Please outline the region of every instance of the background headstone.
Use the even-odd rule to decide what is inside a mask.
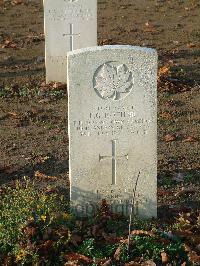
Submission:
[[[62,82],[66,82],[67,60],[67,52],[77,49],[97,45],[97,0],[44,0],[45,34],[45,47],[46,69],[46,81],[49,82],[53,81]]]
[[[140,173],[135,202],[135,211],[142,217],[155,217],[157,213],[157,101],[157,55],[156,50],[130,46],[105,46],[78,50],[68,54],[68,68],[69,116],[70,164],[71,198],[72,207],[77,214],[83,216],[88,215],[95,210],[97,204],[104,198],[110,203],[114,212],[122,212],[126,215],[128,214],[135,184],[139,171]]]

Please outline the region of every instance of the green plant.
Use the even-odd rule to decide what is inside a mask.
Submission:
[[[142,221],[138,219],[134,219],[134,231],[129,232],[130,240],[128,245],[128,235],[127,231],[129,222],[126,218],[112,213],[104,200],[96,216],[85,219],[79,219],[71,216],[68,211],[69,207],[66,199],[64,195],[57,195],[55,188],[47,188],[46,191],[37,191],[36,186],[26,178],[23,183],[17,182],[14,187],[4,187],[0,191],[0,265],[7,265],[64,265],[68,262],[73,263],[73,260],[77,260],[86,265],[101,265],[102,261],[111,260],[113,265],[119,265],[140,258],[144,261],[147,260],[152,260],[160,266],[162,262],[162,255],[166,254],[168,261],[174,265],[181,265],[182,262],[187,262],[187,254],[179,238],[168,232],[169,228],[165,225],[159,226],[156,220],[150,221]],[[195,216],[196,225],[195,230],[199,229],[199,216]],[[193,218],[193,216],[181,219],[182,223]]]
[[[0,97],[4,98],[5,97],[9,96],[12,92],[12,90],[9,86],[5,86],[5,87],[0,88]]]
[[[35,261],[38,257],[37,250],[37,241],[41,241],[46,234],[45,241],[52,241],[51,239],[52,233],[56,239],[55,243],[52,243],[52,247],[56,246],[59,251],[58,246],[62,246],[68,242],[69,236],[68,224],[71,216],[67,213],[68,209],[68,205],[65,201],[64,198],[59,196],[55,193],[46,194],[45,192],[37,192],[36,188],[33,183],[26,179],[24,184],[18,182],[15,188],[8,187],[4,189],[0,197],[0,257],[1,259],[9,255],[14,257],[16,262],[21,262],[31,260]]]
[[[173,177],[168,176],[164,176],[166,177],[163,177],[161,181],[161,185],[168,187],[172,187],[175,186],[176,182],[171,178]]]

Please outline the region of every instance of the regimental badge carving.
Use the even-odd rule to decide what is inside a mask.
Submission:
[[[106,63],[100,66],[97,70],[94,75],[93,84],[94,82],[94,88],[98,96],[105,100],[111,99],[114,100],[120,100],[126,97],[132,90],[134,81],[132,73],[125,64],[117,64],[117,62],[106,62]]]

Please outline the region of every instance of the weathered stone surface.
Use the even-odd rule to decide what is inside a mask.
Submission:
[[[69,127],[70,155],[71,203],[75,212],[82,216],[88,215],[95,210],[96,206],[102,199],[106,199],[112,206],[114,212],[122,212],[127,215],[129,213],[133,192],[137,177],[139,175],[135,204],[135,212],[142,217],[151,217],[157,215],[157,199],[156,195],[157,185],[157,82],[157,55],[156,50],[130,46],[105,46],[78,50],[68,54]]]
[[[73,50],[91,46],[97,45],[97,0],[44,0],[45,29],[45,36],[46,80],[48,82],[53,81],[62,82],[66,82],[67,60],[67,52]]]

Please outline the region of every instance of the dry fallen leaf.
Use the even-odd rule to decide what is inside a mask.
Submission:
[[[181,190],[176,193],[175,196],[181,196],[185,194],[193,194],[195,191],[195,189],[193,189],[182,187]]]
[[[137,263],[133,261],[132,262],[126,263],[125,266],[141,266],[141,264],[139,263]]]
[[[196,263],[197,266],[197,262],[199,266],[200,264],[200,256],[198,255],[197,254],[195,251],[191,251],[189,254],[189,258],[192,263]]]
[[[14,0],[10,3],[13,5],[19,5],[24,4],[23,1],[24,0]]]
[[[156,266],[156,265],[153,261],[149,260],[150,261],[147,261],[141,264],[141,266]]]
[[[44,174],[39,171],[36,171],[35,173],[35,177],[42,179],[51,180],[56,180],[59,179],[55,176],[49,176]]]
[[[190,136],[189,136],[182,141],[184,142],[195,142],[196,140],[194,137]]]
[[[187,11],[190,11],[190,8],[188,7],[183,8]]]
[[[9,117],[10,116],[17,117],[17,113],[15,112],[8,112]]]
[[[92,263],[92,260],[90,258],[80,254],[76,253],[71,253],[66,255],[65,254],[65,259],[69,261],[77,261],[83,263]]]
[[[168,190],[158,189],[158,196],[161,197],[169,196],[172,192]]]
[[[183,266],[187,266],[187,264],[188,263],[184,262],[180,265]]]
[[[39,254],[43,255],[44,256],[48,254],[49,254],[50,251],[53,245],[53,241],[52,240],[48,240],[46,241],[40,245],[38,246],[38,250]]]
[[[52,87],[55,89],[66,89],[66,84],[64,84],[60,82],[56,82],[52,84]]]
[[[153,24],[151,24],[148,20],[145,24],[146,28],[143,30],[146,32],[155,32],[156,30]]]
[[[167,134],[164,138],[165,141],[167,142],[171,142],[176,140],[176,136],[175,135]]]
[[[78,242],[79,244],[82,240],[82,237],[76,234],[73,234],[70,239],[70,241],[74,246],[78,247]]]
[[[100,265],[105,266],[111,266],[112,264],[112,260],[110,259],[108,260],[107,260],[102,264]]]
[[[131,233],[131,235],[141,235],[154,236],[155,234],[154,233],[150,231],[138,230],[133,230]]]
[[[164,66],[159,69],[158,76],[168,75],[166,74],[168,74],[170,70],[170,66],[168,65],[166,65]]]
[[[115,252],[114,257],[115,260],[120,261],[121,250],[121,246],[119,246]]]
[[[168,112],[164,112],[160,114],[160,117],[164,119],[171,119],[172,117],[172,115]]]
[[[2,47],[3,48],[11,48],[16,49],[17,48],[17,44],[16,44],[12,41],[8,39],[6,40],[5,41]]]
[[[169,262],[169,257],[167,253],[166,252],[162,252],[161,255],[162,263],[166,264],[167,263]]]
[[[188,43],[187,46],[189,48],[193,48],[197,46],[193,43]]]

